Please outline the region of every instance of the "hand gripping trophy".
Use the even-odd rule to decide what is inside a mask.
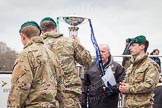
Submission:
[[[69,37],[70,37],[80,43],[78,36],[78,33],[79,27],[77,26],[84,23],[89,20],[86,18],[74,16],[67,16],[63,17],[57,17],[57,25],[59,22],[58,23],[59,20],[66,23],[70,25],[68,28],[69,30]],[[76,71],[79,75],[82,80],[84,76],[84,70],[82,66],[78,63],[76,63]]]

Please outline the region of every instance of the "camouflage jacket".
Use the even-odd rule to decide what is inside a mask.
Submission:
[[[66,91],[70,91],[81,94],[81,79],[79,77],[77,72],[76,71],[76,62],[84,66],[84,67],[88,67],[90,64],[92,60],[91,56],[89,51],[84,48],[84,47],[74,40],[70,38],[66,37],[65,37],[61,34],[59,34],[55,32],[48,32],[42,35],[42,36],[46,45],[47,45],[49,49],[50,49],[58,55],[59,59],[61,62],[61,66],[63,70],[65,77],[65,89]]]
[[[57,93],[61,93],[62,96],[64,88],[63,83],[63,73],[61,69],[60,65],[56,56],[54,56],[54,53],[44,46],[43,42],[41,38],[37,36],[38,37],[33,37],[24,47],[24,49],[19,55],[15,62],[15,63],[12,75],[12,85],[10,93],[8,99],[8,108],[57,108],[59,107],[58,102],[56,98]]]
[[[153,94],[153,92],[159,79],[159,66],[148,57],[149,56],[145,54],[141,56],[139,56],[135,59],[131,65],[127,70],[126,76],[125,77],[124,82],[129,83],[130,87],[129,88],[129,92],[130,93],[126,94],[125,102],[126,108],[141,108],[146,107],[151,105],[151,98]]]

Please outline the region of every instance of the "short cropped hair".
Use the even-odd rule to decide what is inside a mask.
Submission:
[[[138,44],[141,45],[141,44],[145,45],[144,53],[145,51],[146,53],[149,45],[149,41],[146,41]]]
[[[42,23],[41,21],[40,27],[43,32],[47,32],[52,30],[56,28],[57,26],[55,25],[57,24],[52,21],[43,21]]]
[[[30,25],[25,27],[20,31],[24,34],[29,38],[31,38],[35,36],[39,36],[40,34],[40,30],[36,27],[32,25]]]

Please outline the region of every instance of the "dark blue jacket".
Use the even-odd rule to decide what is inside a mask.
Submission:
[[[161,62],[159,57],[150,57],[151,59],[157,63],[160,67],[161,70]]]

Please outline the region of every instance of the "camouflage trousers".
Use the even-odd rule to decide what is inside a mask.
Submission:
[[[79,96],[73,93],[69,92],[67,94],[66,92],[64,96],[66,97],[64,97],[65,101],[64,99],[65,103],[64,105],[66,106],[63,108],[81,108],[79,97]]]

